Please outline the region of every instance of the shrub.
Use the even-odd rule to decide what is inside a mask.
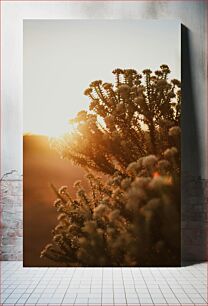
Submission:
[[[83,111],[79,112],[76,117],[70,121],[75,127],[75,132],[66,135],[54,144],[61,155],[79,165],[87,171],[86,178],[89,184],[89,190],[84,189],[80,180],[74,184],[77,192],[74,200],[69,193],[66,185],[58,189],[52,186],[58,198],[54,204],[59,214],[58,219],[58,224],[54,230],[52,243],[48,244],[41,253],[41,257],[47,257],[68,266],[171,266],[180,264],[180,119],[181,99],[180,82],[176,80],[169,81],[168,76],[170,72],[168,65],[161,65],[160,69],[153,74],[148,68],[141,75],[132,69],[117,69],[113,71],[115,78],[115,85],[97,80],[91,83],[84,93],[90,98],[89,112]]]

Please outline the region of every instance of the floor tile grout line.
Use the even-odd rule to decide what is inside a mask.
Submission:
[[[75,273],[75,269],[74,269],[69,283],[67,287],[67,289],[68,289],[73,278],[73,276]],[[67,290],[66,290],[62,300],[63,303],[64,299],[64,298],[66,295]],[[75,297],[75,299],[76,299],[76,298]]]
[[[147,285],[146,281],[142,272],[142,271],[141,269],[141,274],[144,281],[146,285],[148,291],[153,304],[154,306],[154,300],[153,302],[152,296]]]
[[[175,294],[175,293],[170,286],[170,284],[166,281],[167,284],[169,288],[172,292],[175,298],[176,298],[179,303],[180,306],[181,304],[176,295]],[[158,272],[162,275],[161,271]],[[169,272],[172,277],[171,271]],[[166,298],[165,300],[167,301]],[[160,286],[159,285],[159,287],[160,287]]]
[[[159,285],[158,286],[160,289],[160,291],[163,297],[167,304],[168,304],[168,303]],[[157,282],[154,275],[151,273],[153,277],[156,282],[157,284]],[[161,274],[160,270],[158,270],[158,273]],[[154,300],[153,301],[154,303]]]
[[[134,287],[139,303],[139,305],[141,305],[139,296],[135,286],[135,279],[131,268],[130,272],[131,271],[132,278],[133,278]]]
[[[121,273],[122,281],[123,284],[125,297],[126,303],[127,304],[126,290],[123,276],[123,271],[125,270],[121,269]]]
[[[75,273],[75,275],[77,271],[81,271],[82,272],[81,275],[85,274],[84,273],[84,269],[82,267],[81,270],[76,270]],[[76,301],[78,296],[78,292],[77,294],[74,302],[74,305],[76,305]],[[78,289],[79,289],[81,284],[81,280],[80,278],[79,285]]]

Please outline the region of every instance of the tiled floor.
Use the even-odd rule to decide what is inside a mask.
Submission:
[[[179,268],[23,268],[22,262],[1,262],[1,298],[0,305],[12,305],[17,304],[33,305],[37,304],[42,305],[114,305],[152,305],[156,304],[181,305],[207,305],[207,264],[200,264]]]

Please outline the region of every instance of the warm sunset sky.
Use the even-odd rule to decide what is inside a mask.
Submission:
[[[181,69],[180,46],[180,25],[179,21],[157,20],[133,20],[96,20],[92,21],[88,20],[24,20],[24,48],[23,62],[24,66],[23,89],[24,133],[42,134],[50,136],[59,136],[69,130],[68,119],[73,118],[80,109],[86,109],[88,105],[88,98],[83,95],[83,91],[91,81],[99,79],[108,82],[113,82],[112,70],[116,68],[133,68],[139,71],[148,68],[155,70],[159,68],[160,64],[168,64],[172,71],[172,77],[181,79],[180,74]]]

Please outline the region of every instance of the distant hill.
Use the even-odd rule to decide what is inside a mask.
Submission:
[[[56,197],[50,187],[50,182],[59,187],[66,184],[69,188],[70,192],[74,195],[73,183],[78,179],[83,179],[84,171],[80,168],[73,165],[70,161],[61,159],[58,153],[51,148],[47,137],[38,135],[25,135],[23,139],[23,182],[24,184],[23,189],[24,199],[23,197],[24,207],[24,266],[41,266],[54,265],[51,261],[40,259],[40,253],[43,247],[50,241],[51,235],[51,231],[56,224],[57,214],[53,204]]]
[[[54,154],[54,153],[57,154],[52,150],[51,150],[49,145],[50,141],[48,137],[43,135],[33,135],[27,134],[23,136],[23,141],[24,149],[28,150],[29,151],[33,150],[37,150],[37,153],[41,151],[42,152]]]

